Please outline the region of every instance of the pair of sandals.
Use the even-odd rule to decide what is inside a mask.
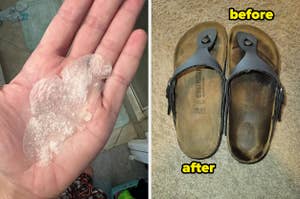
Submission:
[[[272,39],[264,31],[249,25],[237,25],[231,29],[229,41],[224,27],[216,22],[206,22],[197,25],[186,32],[177,44],[174,60],[174,74],[170,79],[167,88],[168,114],[172,112],[179,145],[182,151],[191,158],[200,159],[206,158],[212,155],[217,151],[223,132],[227,137],[227,141],[230,152],[237,161],[244,163],[253,163],[262,159],[267,154],[276,122],[281,120],[281,110],[284,100],[284,90],[279,78],[280,62],[278,50]]]

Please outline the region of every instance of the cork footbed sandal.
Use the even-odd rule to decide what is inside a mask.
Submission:
[[[174,57],[174,73],[169,81],[167,91],[168,105],[168,114],[172,112],[179,145],[182,151],[189,157],[199,159],[206,158],[212,155],[217,149],[220,142],[223,126],[223,120],[225,100],[224,90],[225,84],[225,79],[224,68],[226,57],[227,34],[225,28],[221,25],[215,22],[207,22],[196,25],[185,33],[179,41],[177,45]]]
[[[227,104],[226,108],[228,113],[228,128],[227,139],[229,148],[234,158],[243,163],[253,163],[262,159],[268,151],[276,121],[280,121],[281,113],[281,109],[284,99],[284,91],[278,76],[280,68],[280,63],[279,54],[276,45],[268,35],[261,30],[252,26],[246,25],[239,25],[232,28],[229,41],[228,58],[228,68],[229,76],[226,87]]]

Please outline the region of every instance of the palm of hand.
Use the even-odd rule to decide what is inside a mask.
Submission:
[[[119,8],[120,5],[114,5],[115,9],[111,11],[111,21],[115,12],[118,12],[107,31],[102,34],[92,37],[89,43],[86,33],[83,37],[79,32],[90,31],[97,33],[94,28],[88,28],[87,23],[77,25],[73,23],[69,25],[72,30],[68,31],[61,30],[61,34],[65,34],[65,38],[69,38],[73,34],[75,37],[70,54],[66,56],[69,42],[56,40],[52,34],[54,31],[59,31],[60,23],[66,23],[60,15],[56,16],[50,25],[40,44],[27,61],[22,70],[18,75],[11,83],[4,86],[0,92],[0,151],[1,155],[0,170],[0,174],[6,177],[17,187],[37,197],[53,197],[63,191],[80,173],[103,147],[111,132],[124,96],[127,86],[134,74],[138,65],[145,43],[145,33],[141,31],[136,31],[130,34],[130,31],[143,3],[134,6],[134,1],[127,1]],[[78,132],[66,140],[61,153],[55,156],[53,160],[45,167],[38,166],[36,162],[28,162],[23,151],[23,136],[25,132],[26,125],[30,117],[29,100],[29,93],[34,83],[40,79],[59,73],[64,66],[75,59],[79,56],[90,53],[100,53],[106,57],[114,63],[114,69],[100,98],[93,117],[91,121],[87,124],[85,130]],[[114,20],[118,26],[118,14],[132,6],[136,16],[132,18],[132,13],[127,15],[131,20],[131,27],[125,24],[123,30],[129,34],[118,38],[120,39],[113,43],[114,47],[113,51],[107,47],[112,37],[116,37],[119,35],[112,35]],[[93,12],[93,7],[97,7],[97,1],[83,1],[76,6],[81,6],[82,10],[90,8],[90,13]],[[61,15],[68,16],[63,11],[74,2],[66,1],[61,9]],[[80,43],[81,51],[75,48]],[[81,42],[82,38],[85,38],[86,45]],[[118,4],[109,1],[105,4]],[[82,13],[82,18],[87,13]],[[77,35],[74,33],[79,29]],[[53,46],[53,42],[58,44]],[[124,69],[126,66],[131,68]],[[78,16],[71,17],[80,17],[79,13]],[[84,44],[86,48],[82,48]]]
[[[0,169],[6,176],[10,176],[20,186],[34,193],[39,190],[49,187],[48,193],[57,193],[57,191],[61,191],[61,184],[55,180],[57,173],[57,167],[59,167],[56,162],[53,162],[46,167],[40,167],[28,161],[25,156],[23,150],[23,138],[26,126],[30,116],[29,107],[29,93],[34,82],[49,75],[59,73],[59,68],[62,68],[66,59],[61,57],[46,54],[42,55],[40,54],[36,56],[33,53],[33,55],[24,66],[23,71],[9,84],[4,86],[1,91],[0,94],[1,109],[0,118],[1,131],[0,138],[3,141],[0,145],[0,151],[2,151],[2,160]],[[42,71],[37,69],[37,67],[42,65],[43,69]],[[47,63],[42,63],[44,59],[50,61]],[[48,175],[41,175],[46,173]],[[46,185],[52,185],[50,186],[44,186]]]

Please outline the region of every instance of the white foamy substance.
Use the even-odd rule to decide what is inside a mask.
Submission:
[[[42,79],[35,83],[30,93],[30,105],[31,117],[27,125],[23,141],[23,147],[25,155],[32,161],[38,162],[42,165],[46,164],[52,159],[54,155],[59,153],[65,140],[72,135],[86,122],[92,119],[92,113],[88,111],[88,107],[89,103],[96,100],[99,96],[103,88],[104,80],[110,76],[112,68],[111,65],[106,64],[100,55],[93,54],[85,56],[73,62],[65,67],[61,72],[60,76],[56,75],[50,78]]]

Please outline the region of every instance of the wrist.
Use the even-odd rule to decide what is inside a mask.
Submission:
[[[13,192],[14,192],[12,184],[6,179],[8,178],[6,178],[1,175],[0,176],[0,198],[7,199],[12,199],[13,197]]]
[[[9,181],[7,178],[0,175],[0,198],[3,199],[20,199],[18,198],[27,199],[36,199],[36,197],[32,194],[19,187],[18,187]]]

